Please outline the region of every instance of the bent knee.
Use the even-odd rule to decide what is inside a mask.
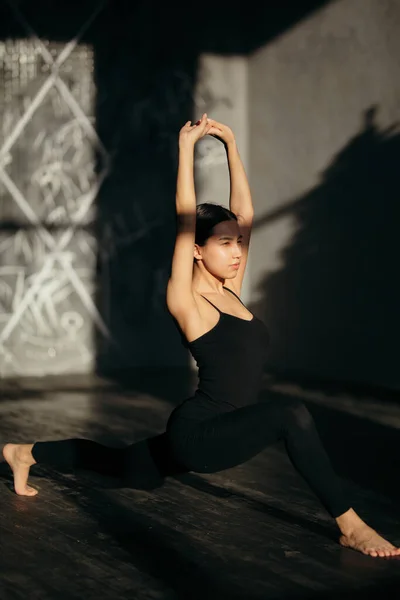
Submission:
[[[313,422],[313,419],[308,409],[304,403],[300,400],[294,399],[290,399],[287,404],[286,409],[287,415],[290,422],[303,429],[306,429],[312,426]]]

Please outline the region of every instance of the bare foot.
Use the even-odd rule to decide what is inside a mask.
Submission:
[[[400,556],[400,548],[397,548],[383,538],[375,531],[364,523],[360,527],[356,529],[350,534],[341,536],[339,541],[342,546],[354,549],[372,557],[383,557]]]
[[[24,444],[13,444],[9,443],[4,446],[3,451],[4,458],[9,465],[14,475],[14,487],[16,494],[24,496],[33,496],[39,492],[27,484],[30,468],[35,462],[31,454],[32,445]]]

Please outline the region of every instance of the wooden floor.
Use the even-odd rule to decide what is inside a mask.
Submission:
[[[335,526],[288,461],[282,445],[268,449],[245,465],[215,475],[188,475],[166,481],[164,487],[152,492],[109,488],[98,476],[80,478],[37,469],[30,482],[40,490],[36,498],[21,498],[12,493],[10,473],[0,464],[0,600],[95,599],[247,599],[344,599],[398,597],[400,586],[400,560],[369,558],[338,546]],[[88,437],[105,442],[130,442],[161,431],[173,404],[167,393],[155,392],[146,395],[146,384],[129,386],[94,379],[60,378],[2,382],[0,408],[0,442]],[[281,383],[271,386],[270,393],[302,396],[312,411],[332,459],[363,518],[400,545],[399,448],[400,405],[393,398],[306,389]]]

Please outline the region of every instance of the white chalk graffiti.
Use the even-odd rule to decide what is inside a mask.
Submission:
[[[90,104],[94,91],[90,67],[91,49],[79,45],[80,38],[102,7],[101,3],[73,40],[63,46],[42,42],[12,3],[17,17],[24,26],[31,39],[9,41],[0,44],[0,67],[3,73],[2,139],[0,145],[0,197],[4,213],[0,217],[5,224],[0,235],[0,353],[4,359],[1,363],[0,376],[12,374],[41,374],[89,368],[92,360],[92,323],[106,336],[110,335],[94,303],[93,276],[96,258],[96,241],[90,227],[94,217],[94,201],[107,172],[108,156],[96,133],[90,111]],[[85,81],[79,80],[79,74],[73,72],[67,62],[72,61],[84,69]],[[103,171],[95,174],[94,149],[102,156]]]

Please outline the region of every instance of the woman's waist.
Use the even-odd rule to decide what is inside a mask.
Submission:
[[[226,379],[223,381],[219,381],[212,378],[200,378],[196,394],[198,394],[207,401],[218,404],[228,404],[236,407],[245,405],[254,402],[260,390],[262,381],[262,376],[258,374],[250,379],[246,378],[238,379],[239,378]]]
[[[230,393],[226,391],[210,390],[199,386],[193,397],[186,399],[174,409],[173,413],[174,417],[190,420],[202,420],[224,412],[228,412],[252,403],[256,401],[257,397],[257,393],[249,393],[249,389],[246,393]]]
[[[170,418],[180,418],[188,420],[201,420],[212,417],[213,415],[234,410],[236,407],[226,399],[218,399],[210,396],[198,388],[193,396],[185,400],[174,409]]]

